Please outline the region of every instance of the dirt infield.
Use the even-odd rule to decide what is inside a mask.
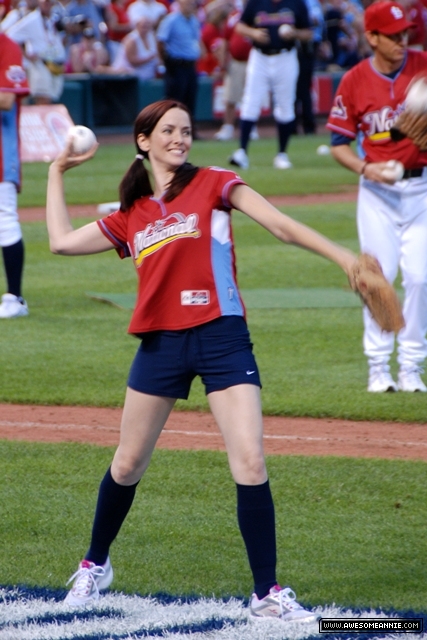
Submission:
[[[267,454],[306,455],[329,455],[371,458],[427,460],[427,425],[416,424],[361,422],[328,419],[265,417],[265,450]],[[5,404],[0,406],[0,439],[46,442],[71,442],[90,443],[103,446],[114,446],[118,444],[121,409],[77,407],[32,406]],[[158,447],[169,449],[197,449],[224,450],[223,442],[213,418],[210,413],[190,412],[173,412],[158,442]]]
[[[330,455],[372,458],[390,458],[427,460],[427,425],[416,424],[360,422],[331,419],[265,417],[265,449],[267,454],[312,455]],[[73,407],[54,407],[11,405],[0,405],[0,438],[12,440],[24,440],[44,442],[78,442],[109,446],[114,446],[118,444],[121,409]],[[158,447],[172,449],[203,449],[224,450],[222,439],[211,414],[191,412],[173,412],[158,442]],[[302,196],[288,196],[268,198],[274,205],[279,206],[302,204],[355,201],[358,187],[348,187],[346,191],[336,194],[321,194]],[[20,208],[20,218],[23,223],[45,219],[45,208]],[[96,205],[69,206],[71,217],[94,217],[98,216]]]

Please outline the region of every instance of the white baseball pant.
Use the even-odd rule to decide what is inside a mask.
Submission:
[[[241,119],[256,122],[260,116],[265,97],[270,90],[273,100],[273,115],[276,121],[280,123],[292,122],[295,118],[294,108],[296,96],[296,87],[299,70],[299,64],[296,49],[284,50],[277,54],[269,56],[262,53],[253,47],[250,52],[247,67],[245,85],[240,114]]]
[[[397,358],[400,368],[404,368],[422,364],[427,354],[427,167],[420,178],[399,181],[392,186],[377,183],[361,178],[359,188],[357,211],[357,219],[360,247],[361,251],[374,255],[379,261],[388,280],[393,283],[400,267],[404,292],[403,313],[406,325],[397,335]],[[364,312],[364,351],[370,366],[386,364],[394,349],[394,333],[382,332],[365,307]]]
[[[11,182],[2,182],[0,185],[0,246],[3,247],[10,246],[18,242],[22,237],[21,228],[19,222],[17,208],[17,192],[15,184]]]

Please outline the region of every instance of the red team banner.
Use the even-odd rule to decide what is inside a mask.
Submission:
[[[20,120],[20,150],[22,162],[35,162],[39,161],[50,162],[55,159],[64,147],[68,130],[74,124],[65,105],[58,104],[56,105],[33,105],[35,106],[24,105],[21,107]]]

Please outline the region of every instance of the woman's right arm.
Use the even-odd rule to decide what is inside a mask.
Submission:
[[[51,251],[56,254],[67,255],[84,255],[103,252],[115,247],[104,235],[95,221],[77,229],[73,229],[67,209],[64,192],[63,174],[69,169],[80,164],[94,156],[98,144],[85,154],[77,156],[70,155],[71,146],[69,142],[64,150],[50,166],[48,176],[46,214],[47,226]]]

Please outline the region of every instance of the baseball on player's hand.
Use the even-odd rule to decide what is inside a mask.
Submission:
[[[291,25],[287,24],[283,24],[279,26],[278,32],[279,36],[284,39],[288,39],[293,33],[293,28]]]
[[[427,112],[427,75],[412,82],[409,87],[406,97],[405,104],[407,110],[416,113],[423,113]]]
[[[68,130],[68,139],[72,139],[72,144],[71,151],[76,155],[81,155],[89,151],[97,141],[96,137],[92,130],[86,127],[81,125],[73,126]]]
[[[404,165],[400,161],[394,160],[389,160],[381,171],[381,175],[387,180],[395,182],[401,180],[404,174]]]

